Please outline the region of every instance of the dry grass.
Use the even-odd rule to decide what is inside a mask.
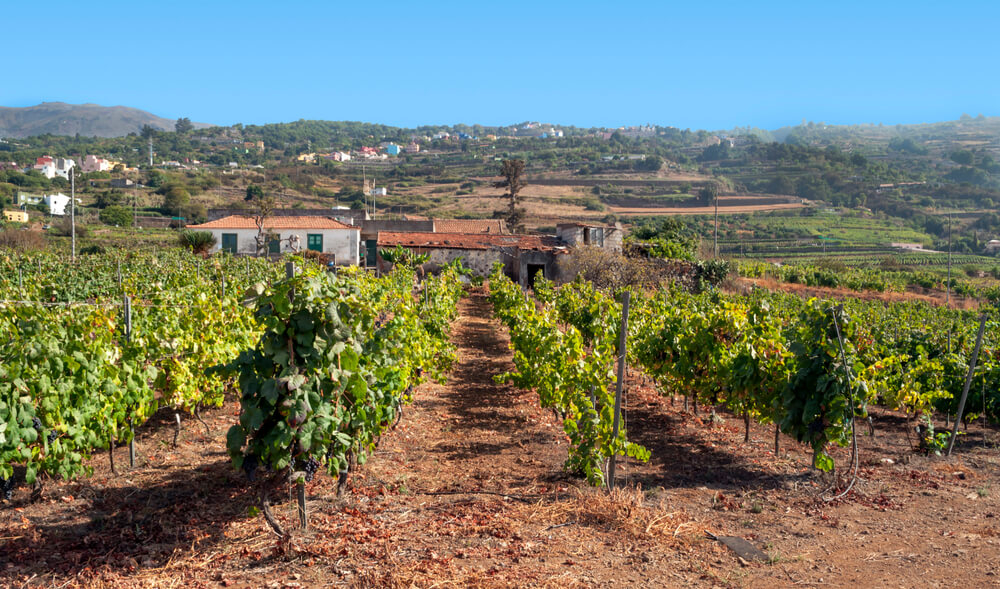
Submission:
[[[573,495],[569,499],[549,504],[535,506],[532,520],[587,526],[601,533],[613,534],[617,539],[628,539],[635,542],[653,542],[671,545],[685,542],[688,537],[703,535],[704,530],[693,523],[683,511],[670,511],[664,501],[649,501],[643,491],[636,487],[622,487],[610,491],[588,488],[573,488]]]
[[[13,229],[7,229],[0,232],[0,248],[7,248],[19,251],[30,251],[42,249],[46,247],[47,241],[43,233],[37,231]]]

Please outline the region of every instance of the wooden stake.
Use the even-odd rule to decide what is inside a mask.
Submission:
[[[622,293],[622,314],[618,350],[619,354],[618,361],[616,387],[613,423],[612,440],[617,439],[619,430],[626,354],[627,325],[628,319],[630,295],[629,290]],[[613,453],[610,459],[608,473],[608,489],[614,489],[617,455]]]
[[[957,412],[954,422],[952,434],[949,440],[947,455],[951,456],[960,423],[961,423],[968,394],[980,351],[986,323],[987,317],[984,313],[980,319],[980,323],[973,355],[964,385]]]
[[[300,527],[304,532],[307,528],[307,514],[304,477],[304,473],[298,473],[298,475],[296,484],[297,490],[298,516],[299,514]]]
[[[131,301],[130,296],[126,295],[123,298],[124,330],[125,330],[125,340],[126,344],[130,343],[131,339],[132,324]],[[131,416],[128,419],[130,432],[129,453],[130,468],[135,468],[135,434]]]

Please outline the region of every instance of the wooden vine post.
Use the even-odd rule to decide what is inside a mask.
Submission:
[[[130,296],[126,295],[123,298],[124,332],[126,345],[130,344],[131,340],[132,322],[132,317],[131,300]],[[135,432],[131,417],[128,418],[130,432],[129,453],[130,468],[135,468],[135,455],[136,451],[135,444]]]
[[[622,316],[620,329],[618,350],[619,354],[618,360],[612,432],[612,440],[617,440],[619,430],[625,368],[627,326],[629,309],[630,291],[625,291],[622,295]],[[615,482],[617,453],[612,453],[609,464],[608,475],[608,489],[614,489]]]
[[[291,472],[291,481],[296,485],[297,510],[300,526],[303,531],[307,529],[308,516],[307,512],[305,490],[305,473],[300,471]],[[294,263],[288,262],[285,267],[286,273],[286,279],[291,280],[295,275],[295,268]],[[290,364],[294,367],[294,340],[290,337],[288,341]],[[294,290],[289,290],[289,296],[290,302],[294,302]]]
[[[974,350],[963,389],[949,442],[947,452],[947,456],[951,456],[959,426],[961,422],[971,383],[978,359],[984,333],[987,317],[984,313],[980,318],[980,323]]]

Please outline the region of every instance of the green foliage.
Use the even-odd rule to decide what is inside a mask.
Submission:
[[[699,240],[692,230],[681,220],[669,217],[662,217],[657,219],[649,220],[636,225],[627,238],[627,244],[631,247],[638,249],[651,256],[664,259],[678,259],[691,261],[695,259]]]
[[[490,277],[490,297],[496,315],[509,329],[517,371],[498,376],[499,380],[512,382],[520,387],[537,390],[541,406],[553,408],[562,416],[564,431],[571,441],[566,469],[585,475],[590,484],[599,485],[605,482],[606,461],[614,454],[624,454],[640,460],[648,460],[649,452],[640,445],[627,441],[626,428],[622,426],[617,436],[613,435],[614,390],[611,385],[617,345],[612,317],[620,315],[613,302],[587,297],[595,291],[583,282],[574,283],[574,289],[560,289],[556,306],[546,305],[540,307],[527,301],[519,288],[502,274],[502,267],[496,267]],[[557,307],[579,322],[584,331],[571,324],[564,331],[557,324],[566,320],[557,310]]]
[[[917,143],[911,138],[903,138],[897,137],[890,140],[888,145],[889,149],[915,155],[925,155],[929,152],[927,148]]]
[[[225,299],[212,281],[198,280],[192,257],[174,251],[157,258],[134,255],[128,260],[114,255],[89,255],[68,266],[64,257],[41,253],[16,258],[0,255],[0,299],[11,299],[15,288],[21,301],[76,302],[72,305],[0,304],[0,330],[8,337],[0,355],[0,476],[8,478],[14,465],[25,466],[29,482],[41,474],[70,479],[90,470],[85,464],[92,451],[128,439],[161,404],[192,411],[199,405],[221,403],[226,380],[203,374],[206,367],[236,355],[257,330],[249,311],[237,304],[235,292],[244,281],[264,277],[267,269],[255,261],[252,265],[218,266],[217,272],[228,274],[231,290]],[[133,294],[132,337],[125,338],[121,302],[122,293]],[[121,289],[117,277],[119,263],[123,273]]]
[[[180,246],[196,254],[204,254],[209,252],[217,244],[217,240],[213,234],[209,231],[198,231],[186,230],[179,233],[178,240]]]
[[[247,201],[259,200],[264,198],[264,191],[262,187],[256,184],[249,184],[247,187],[245,196],[244,200]]]
[[[379,255],[387,262],[394,265],[400,265],[412,268],[419,266],[427,262],[430,258],[429,254],[416,254],[410,249],[397,245],[394,249],[383,249],[379,251]]]
[[[190,204],[190,194],[187,189],[180,186],[172,186],[166,193],[163,200],[163,208],[173,215],[180,216]]]
[[[183,134],[191,131],[194,127],[190,119],[186,117],[178,118],[175,124],[175,131],[179,134]]]
[[[352,454],[362,463],[383,430],[393,424],[414,385],[421,381],[423,372],[440,378],[453,361],[448,330],[461,291],[454,268],[425,284],[428,293],[422,302],[412,295],[413,270],[399,269],[379,280],[358,272],[331,273],[309,266],[293,278],[269,285],[255,284],[248,293],[254,314],[264,331],[260,339],[233,362],[217,369],[220,373],[238,376],[241,394],[240,422],[229,430],[226,442],[235,466],[252,473],[258,464],[271,471],[282,471],[304,461],[326,462],[332,476],[345,469]]]
[[[103,223],[109,225],[123,227],[132,227],[134,219],[132,209],[118,205],[111,205],[101,210],[99,214],[99,220]]]

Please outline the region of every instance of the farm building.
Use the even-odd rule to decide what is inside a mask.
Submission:
[[[264,228],[269,233],[268,254],[272,254],[311,250],[334,256],[337,265],[358,265],[361,229],[329,217],[313,216],[272,216],[265,221]],[[211,232],[218,241],[211,253],[223,250],[238,254],[255,254],[258,229],[253,217],[244,215],[232,215],[203,224],[187,226],[193,230]]]
[[[617,253],[622,253],[623,230],[619,227],[577,223],[557,224],[557,236],[569,246],[589,245],[599,247]]]
[[[429,264],[440,266],[461,258],[464,266],[482,276],[488,275],[496,261],[502,263],[507,274],[524,286],[529,286],[533,283],[535,275],[539,273],[552,280],[557,278],[557,256],[567,254],[567,248],[561,240],[551,236],[478,234],[448,233],[380,232],[377,241],[379,250],[401,246],[412,250],[418,254],[426,254],[430,256]]]

